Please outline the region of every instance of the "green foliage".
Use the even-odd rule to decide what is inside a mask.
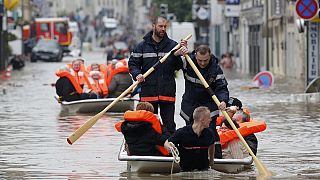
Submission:
[[[192,4],[193,0],[154,0],[154,1],[157,5],[157,7],[160,7],[160,4],[168,4],[168,13],[173,13],[176,15],[178,23],[179,22],[192,21]],[[158,8],[158,13],[156,14],[159,14],[159,10]]]
[[[8,32],[7,35],[8,41],[12,41],[17,40],[17,36],[16,35],[11,33],[12,32]]]

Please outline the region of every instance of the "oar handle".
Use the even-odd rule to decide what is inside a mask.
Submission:
[[[251,149],[246,142],[241,134],[237,128],[234,124],[230,117],[226,111],[222,111],[222,112],[224,116],[232,127],[243,144],[253,158],[259,170],[259,172],[265,175],[271,175],[271,174],[263,165],[254,154]],[[188,62],[197,75],[200,80],[206,89],[210,89],[210,92],[213,92],[212,91],[210,87],[192,60],[188,55],[185,55],[186,58]],[[219,107],[221,103],[220,102],[216,96],[212,93],[212,98],[218,107]]]

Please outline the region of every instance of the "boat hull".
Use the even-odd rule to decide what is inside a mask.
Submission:
[[[71,113],[93,113],[100,112],[115,100],[117,98],[106,98],[104,99],[89,99],[67,102],[65,101],[61,102],[61,111]],[[108,112],[112,112],[119,113],[124,112],[128,110],[133,110],[134,108],[134,100],[129,98],[123,98],[125,99],[119,101],[111,107],[108,111]]]
[[[173,172],[179,172],[180,168],[178,164],[172,162],[174,161],[173,157],[155,156],[128,156],[125,146],[125,142],[123,142],[118,157],[119,161],[127,161],[127,170],[132,172],[155,173],[170,173],[173,164]],[[214,164],[211,168],[218,171],[230,173],[236,173],[244,170],[250,167],[253,161],[252,156],[242,159],[214,159]]]

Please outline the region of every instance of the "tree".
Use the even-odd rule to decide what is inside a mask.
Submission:
[[[157,5],[158,9],[158,13],[156,14],[160,14],[160,12],[159,10],[160,4],[168,4],[168,13],[173,13],[176,15],[177,19],[178,22],[191,21],[192,21],[192,4],[193,0],[173,0],[175,1],[169,0],[154,0],[154,1]]]

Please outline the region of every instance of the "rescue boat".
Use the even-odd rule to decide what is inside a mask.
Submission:
[[[118,155],[118,161],[127,161],[127,171],[143,173],[170,173],[172,167],[172,172],[179,172],[180,170],[179,164],[174,163],[174,157],[160,156],[138,156],[128,155],[125,140],[124,140],[121,146],[120,151]],[[218,171],[229,173],[236,173],[250,168],[253,161],[252,157],[250,156],[243,159],[214,159],[214,164],[211,168]],[[173,163],[173,168],[172,166]]]
[[[73,113],[93,113],[100,112],[106,107],[113,102],[116,98],[105,98],[101,99],[89,99],[73,101],[70,102],[64,101],[61,102],[61,110],[62,112]],[[108,112],[121,113],[122,113],[128,110],[134,110],[134,102],[135,100],[131,98],[123,98],[123,99],[119,101],[108,110]],[[55,98],[59,103],[58,98],[56,94]]]

